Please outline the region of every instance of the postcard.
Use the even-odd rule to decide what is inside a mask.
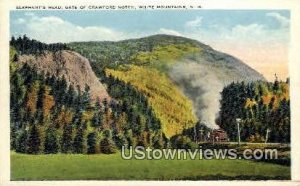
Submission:
[[[193,1],[189,2],[171,1],[105,1],[75,1],[1,1],[1,54],[1,172],[1,185],[59,185],[63,184],[78,185],[131,185],[218,184],[238,185],[243,184],[256,185],[267,184],[300,185],[300,163],[299,116],[300,100],[299,51],[300,25],[296,18],[300,15],[300,3],[296,1],[262,1],[241,1],[236,4],[232,1]]]

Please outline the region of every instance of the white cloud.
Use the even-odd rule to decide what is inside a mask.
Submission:
[[[158,32],[158,33],[172,35],[178,36],[182,36],[182,34],[177,31],[169,29],[161,28],[160,28]]]
[[[273,18],[280,23],[280,27],[274,28],[270,27],[266,24],[261,23],[241,24],[233,25],[232,27],[222,24],[215,24],[202,26],[195,29],[186,27],[183,35],[198,40],[207,44],[218,50],[231,54],[241,59],[246,63],[264,74],[269,80],[273,80],[273,73],[281,74],[282,78],[286,78],[287,74],[288,51],[289,39],[289,19],[278,13],[269,13],[265,15]],[[276,65],[281,67],[279,68],[275,68]],[[188,21],[185,25],[190,24]]]
[[[269,43],[270,41],[274,41],[274,34],[276,34],[276,31],[271,32],[265,25],[254,23],[247,25],[236,25],[230,29],[231,28],[221,28],[222,31],[213,38],[217,42],[209,41],[214,43],[219,42],[230,43],[235,45],[244,46],[256,44],[256,45],[260,45],[263,43]],[[278,39],[282,39],[280,38],[275,38]]]
[[[191,28],[196,28],[201,27],[202,23],[203,17],[196,17],[195,19],[190,21],[186,22],[185,26]]]
[[[232,45],[241,47],[256,46],[261,47],[263,46],[268,47],[267,45],[287,44],[289,39],[288,29],[289,27],[289,20],[285,17],[278,13],[273,12],[265,14],[266,16],[275,18],[280,24],[282,26],[278,28],[270,28],[267,24],[257,23],[253,22],[253,23],[244,25],[240,24],[234,25],[232,27],[219,23],[215,23],[210,25],[208,21],[203,27],[203,17],[196,17],[194,20],[185,22],[185,29],[182,35],[184,36],[191,37],[205,43],[214,46],[224,46],[225,43]]]
[[[271,17],[275,19],[280,23],[281,27],[285,28],[289,27],[290,22],[289,19],[276,12],[269,12],[271,13],[267,13],[266,16]]]
[[[117,40],[124,39],[129,37],[129,35],[106,27],[99,26],[95,26],[81,27],[57,17],[53,16],[43,17],[39,17],[31,13],[26,15],[26,17],[16,20],[16,24],[22,24],[24,32],[20,34],[26,34],[30,37],[47,43],[60,42],[82,41],[101,40],[113,40],[111,41]]]
[[[255,24],[243,25],[236,25],[236,26],[232,28],[232,36],[240,36],[245,37],[254,36],[258,36],[264,34],[265,30],[265,26],[264,25],[253,23]]]

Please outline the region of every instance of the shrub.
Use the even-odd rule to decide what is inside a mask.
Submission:
[[[107,154],[111,154],[116,153],[116,147],[114,143],[111,139],[107,138],[105,138],[101,140],[100,143],[100,149],[101,153]]]

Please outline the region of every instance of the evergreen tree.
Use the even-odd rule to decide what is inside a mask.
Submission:
[[[17,136],[16,145],[16,152],[22,153],[26,153],[27,142],[28,136],[27,131],[25,130],[21,130],[20,134]]]
[[[65,153],[71,152],[72,148],[72,126],[69,124],[65,124],[63,128],[63,132],[61,142],[61,150],[64,154]]]
[[[27,153],[31,154],[35,154],[39,153],[40,149],[40,146],[41,142],[40,135],[38,129],[36,125],[33,125],[29,131],[29,134],[27,144]]]
[[[74,139],[73,146],[73,152],[76,153],[82,153],[83,151],[83,141],[84,143],[83,134],[83,130],[84,129],[80,128],[76,130],[78,131],[77,132],[76,135]]]
[[[44,145],[44,153],[49,154],[53,154],[57,153],[59,148],[58,144],[57,135],[55,132],[54,128],[48,128],[46,132],[45,140]]]
[[[94,114],[92,120],[92,126],[98,128],[96,127],[101,127],[101,122],[103,118],[102,119],[102,114],[99,112],[95,113]]]
[[[101,153],[107,154],[111,154],[116,153],[116,147],[113,141],[111,141],[113,140],[107,137],[106,137],[100,141],[100,149]]]
[[[96,151],[96,133],[94,132],[90,133],[89,133],[87,137],[87,153],[90,154],[94,154]]]

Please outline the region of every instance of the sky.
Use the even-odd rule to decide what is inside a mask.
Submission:
[[[146,10],[124,11],[119,10],[113,11],[12,11],[10,22],[11,35],[17,36],[25,34],[31,38],[39,40],[47,43],[60,42],[85,41],[115,41],[132,38],[137,38],[155,34],[169,34],[192,38],[209,45],[215,49],[232,55],[240,59],[264,75],[268,80],[273,81],[275,72],[284,81],[288,76],[288,56],[290,25],[290,12],[285,10],[160,10],[144,11]]]

